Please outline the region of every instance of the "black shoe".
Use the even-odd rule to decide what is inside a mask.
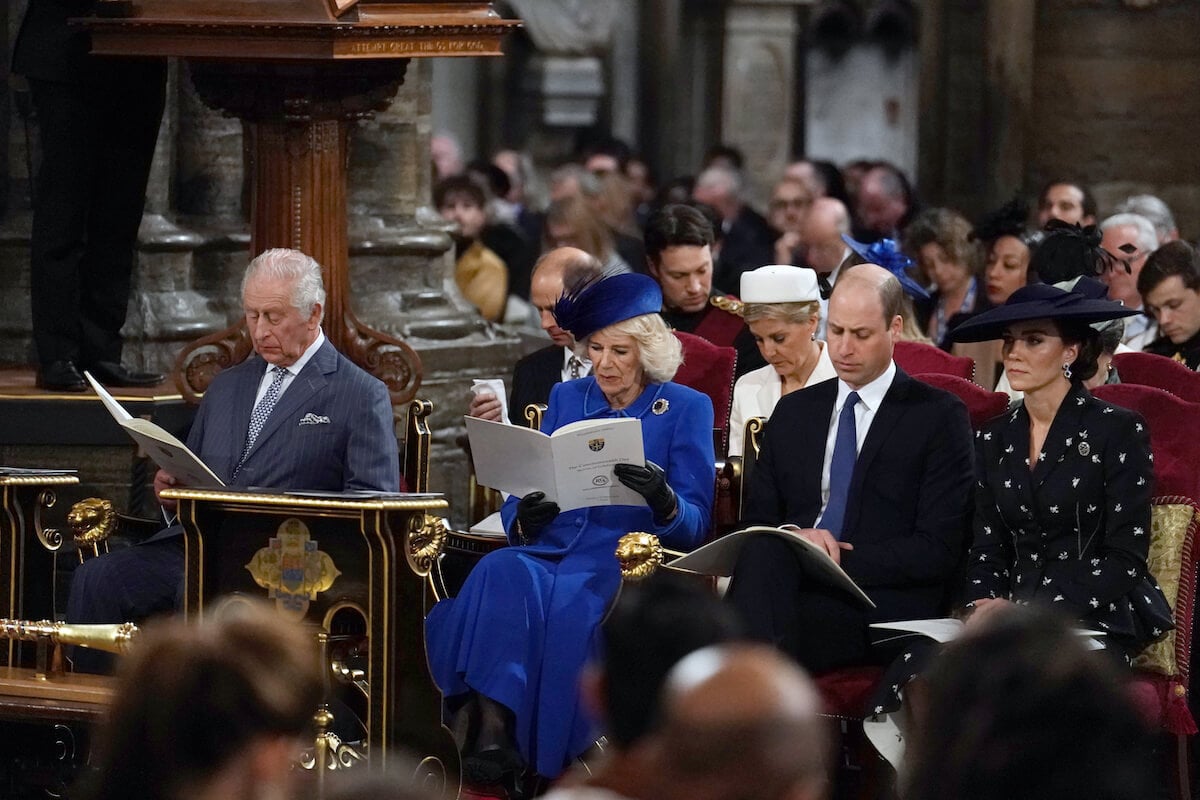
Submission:
[[[118,387],[148,387],[160,385],[166,377],[160,373],[140,372],[133,372],[116,362],[99,361],[94,363],[87,369],[99,382],[107,386]]]
[[[522,772],[525,766],[523,760],[516,750],[500,747],[491,747],[465,756],[462,763],[463,780],[467,785],[479,787],[503,784],[514,781],[516,774]]]
[[[69,360],[59,360],[41,368],[37,377],[37,387],[51,391],[68,392],[82,392],[86,390],[87,384],[74,363]]]

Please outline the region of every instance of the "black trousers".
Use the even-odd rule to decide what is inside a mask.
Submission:
[[[749,637],[774,645],[791,656],[811,673],[820,673],[850,665],[888,663],[895,651],[872,646],[867,612],[844,591],[823,586],[805,574],[802,564],[790,546],[776,536],[749,537],[741,551],[726,598],[743,618]]]
[[[96,58],[91,82],[81,85],[30,79],[32,97],[38,120],[42,157],[35,184],[31,250],[31,290],[33,335],[41,365],[67,358],[87,366],[97,361],[121,361],[121,328],[126,318],[138,230],[144,209],[146,188],[165,101],[166,64],[161,60]]]

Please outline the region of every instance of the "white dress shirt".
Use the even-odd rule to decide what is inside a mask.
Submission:
[[[287,373],[282,382],[277,399],[280,398],[326,340],[322,330],[318,329],[317,337],[293,364],[283,368]],[[259,385],[255,398],[254,407],[258,404],[266,393],[274,377],[272,365],[268,364]]]

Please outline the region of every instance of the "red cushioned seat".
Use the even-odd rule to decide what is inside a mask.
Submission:
[[[974,360],[968,357],[955,356],[929,344],[909,341],[898,341],[895,345],[893,358],[897,365],[909,375],[925,373],[939,373],[953,375],[969,380],[974,377]]]
[[[835,670],[814,677],[823,702],[823,714],[862,721],[870,697],[883,675],[884,669],[879,666],[854,666]]]
[[[933,386],[947,390],[962,399],[967,407],[972,428],[978,430],[988,421],[1004,413],[1011,399],[1006,393],[986,390],[968,379],[943,373],[918,373],[911,376]]]
[[[1155,387],[1169,392],[1184,400],[1192,402],[1200,402],[1200,374],[1190,369],[1185,365],[1170,358],[1153,354],[1136,352],[1114,354],[1113,363],[1123,384],[1135,384]]]
[[[675,331],[683,349],[683,362],[675,375],[674,382],[699,391],[711,399],[713,406],[714,431],[719,431],[719,441],[714,442],[718,458],[726,452],[728,441],[728,432],[736,365],[736,350],[731,347],[717,345],[696,335]]]

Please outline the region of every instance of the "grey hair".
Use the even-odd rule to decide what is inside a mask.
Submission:
[[[315,306],[319,305],[323,319],[326,298],[321,265],[309,255],[297,250],[282,248],[274,248],[265,251],[253,259],[248,265],[242,280],[241,289],[243,295],[250,279],[257,276],[279,280],[293,281],[292,305],[305,316],[311,315]]]
[[[1169,234],[1177,228],[1175,220],[1169,207],[1163,200],[1153,195],[1143,194],[1129,196],[1117,206],[1115,210],[1118,214],[1135,214],[1143,217],[1150,221],[1156,232],[1158,245],[1165,243]]]
[[[589,198],[593,198],[600,194],[603,187],[599,179],[580,164],[574,163],[567,163],[553,170],[550,175],[549,182],[552,187],[573,179],[577,182],[582,195]]]
[[[1110,216],[1102,221],[1099,227],[1102,232],[1120,226],[1131,226],[1136,228],[1137,232],[1135,239],[1138,249],[1148,254],[1158,248],[1158,236],[1152,223],[1146,217],[1133,213],[1120,213]],[[1114,252],[1114,256],[1121,256]]]
[[[683,360],[681,343],[658,313],[651,313],[638,316],[613,324],[601,330],[632,337],[638,344],[639,362],[651,382],[664,383],[672,380]],[[585,338],[578,346],[585,356],[588,342]]]
[[[719,166],[714,166],[706,169],[697,176],[695,188],[709,188],[721,191],[736,199],[741,199],[743,188],[743,183],[740,174],[735,170]]]
[[[765,319],[774,319],[793,324],[803,324],[818,320],[820,316],[820,304],[815,301],[799,301],[795,302],[763,303],[746,303],[741,314],[747,323]]]

